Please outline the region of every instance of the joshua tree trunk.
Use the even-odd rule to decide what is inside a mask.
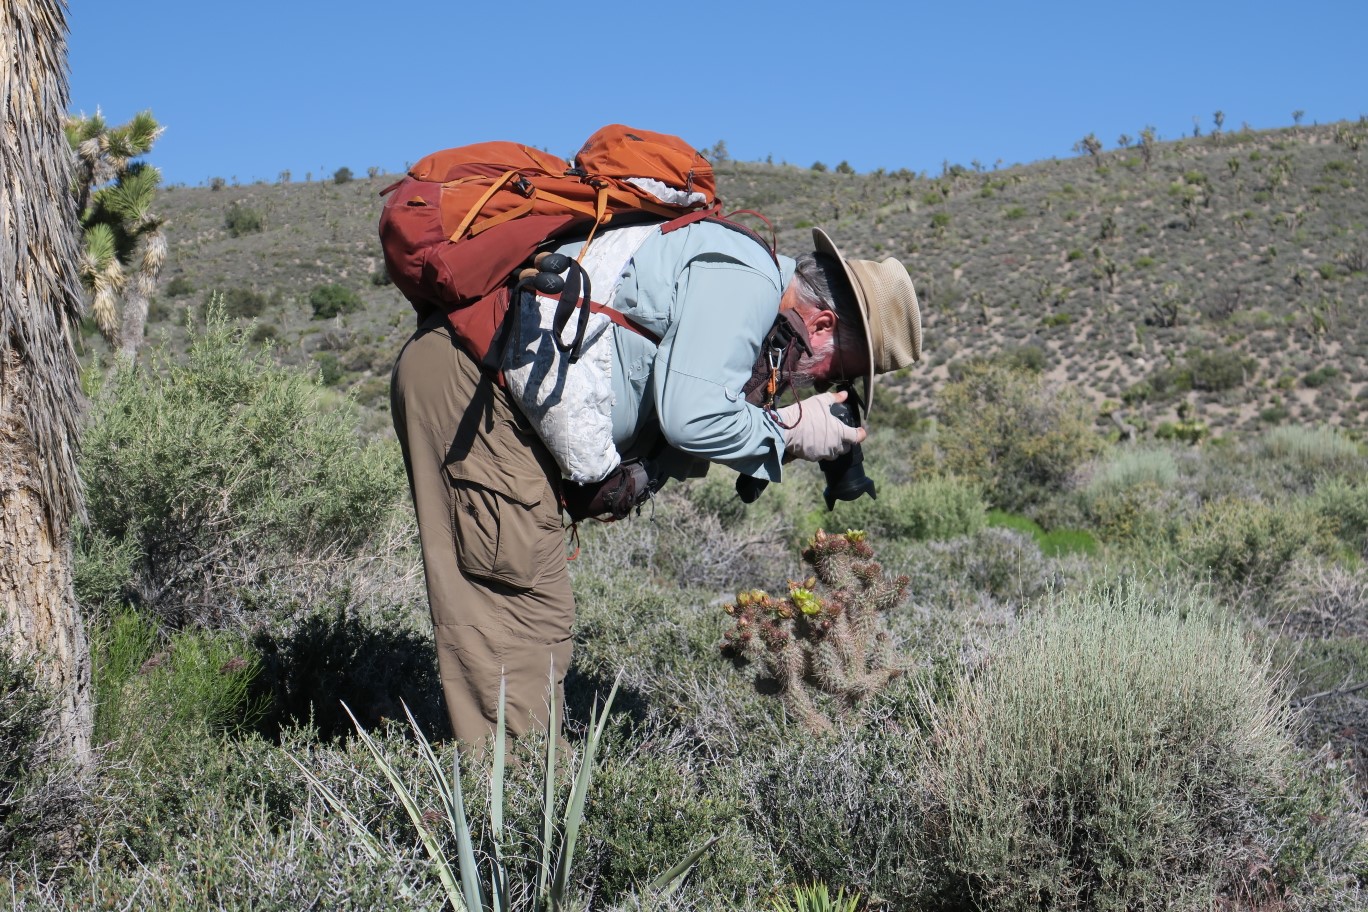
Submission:
[[[71,574],[71,522],[81,515],[83,498],[75,462],[81,397],[70,325],[80,315],[81,295],[77,271],[77,218],[70,191],[71,155],[63,131],[67,100],[65,3],[61,0],[0,0],[0,249],[0,646],[32,657],[43,678],[61,698],[61,736],[79,760],[88,756],[91,722],[89,656],[82,621],[75,603]]]

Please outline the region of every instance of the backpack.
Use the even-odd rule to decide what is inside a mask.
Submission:
[[[455,338],[473,357],[491,366],[490,351],[509,307],[511,277],[546,242],[587,232],[586,250],[600,226],[635,218],[669,221],[667,231],[706,218],[720,220],[714,171],[704,156],[678,137],[612,124],[595,132],[577,153],[573,166],[557,156],[513,142],[486,142],[435,152],[416,163],[404,178],[380,192],[387,197],[380,219],[379,232],[388,275],[423,319],[435,310],[445,311]]]

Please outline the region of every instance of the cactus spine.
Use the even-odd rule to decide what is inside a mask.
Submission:
[[[790,581],[787,597],[774,597],[760,590],[743,591],[724,609],[736,622],[724,635],[721,651],[740,667],[753,666],[758,683],[772,680],[788,713],[812,732],[832,729],[832,719],[818,708],[811,691],[833,695],[838,715],[846,716],[910,667],[910,660],[894,651],[886,630],[885,614],[902,601],[908,582],[907,577],[888,578],[883,572],[862,532],[829,535],[820,529],[801,555],[815,575],[803,581]],[[817,594],[819,583],[827,595]]]

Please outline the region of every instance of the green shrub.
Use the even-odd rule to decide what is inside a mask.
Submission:
[[[1331,383],[1340,376],[1340,371],[1332,365],[1324,365],[1307,373],[1302,379],[1303,385],[1309,388],[1319,388]]]
[[[246,234],[261,232],[264,227],[263,217],[258,211],[240,203],[233,203],[227,208],[225,218],[225,226],[231,236],[235,238],[240,237]]]
[[[314,361],[317,366],[320,382],[325,386],[337,386],[345,376],[345,372],[335,353],[326,351],[315,354]]]
[[[350,168],[345,166],[336,170],[333,175],[334,182],[339,185],[348,183],[353,180],[353,173]]]
[[[166,296],[171,298],[182,297],[191,294],[196,290],[192,281],[187,277],[183,275],[178,275],[170,280],[165,290]]]
[[[94,395],[83,447],[82,474],[88,494],[89,529],[81,538],[91,548],[76,552],[77,568],[90,607],[131,597],[172,628],[190,622],[214,627],[238,612],[253,588],[279,585],[279,576],[292,560],[351,554],[383,526],[404,487],[401,461],[390,446],[361,444],[350,411],[323,403],[320,389],[303,373],[278,366],[217,315],[195,335],[183,363],[160,351],[134,364],[122,363]],[[112,584],[121,567],[130,571],[119,587]]]
[[[1171,541],[1177,531],[1179,519],[1176,514],[1179,496],[1173,487],[1156,481],[1136,480],[1124,486],[1103,485],[1085,492],[1083,496],[1085,513],[1092,526],[1105,541],[1120,543],[1130,543],[1151,547],[1158,543]]]
[[[1085,402],[1070,388],[1051,385],[1043,378],[991,365],[966,367],[964,378],[941,389],[937,408],[941,417],[941,432],[938,439],[948,471],[982,483],[992,505],[1018,513],[1067,487],[1077,468],[1101,448],[1101,439],[1094,433]]]
[[[350,288],[335,284],[328,284],[314,288],[309,295],[309,302],[315,318],[323,319],[336,317],[340,314],[354,312],[362,307],[363,303],[357,292]]]
[[[1368,555],[1368,483],[1332,478],[1317,487],[1310,500],[1310,508],[1326,522],[1328,531],[1350,546],[1360,555]]]
[[[1277,850],[1276,834],[1263,829],[1267,800],[1288,767],[1287,717],[1266,663],[1250,655],[1238,630],[1221,625],[1200,602],[1160,603],[1129,586],[1116,591],[1064,597],[1001,647],[981,672],[964,684],[956,702],[935,712],[929,783],[937,812],[927,853],[940,857],[942,899],[958,894],[976,907],[1013,910],[1205,908],[1221,896],[1264,889],[1258,863]]]
[[[251,722],[257,709],[248,698],[249,689],[260,668],[260,661],[246,643],[233,634],[185,630],[162,638],[155,623],[128,608],[111,614],[92,635],[92,663],[96,706],[95,739],[98,744],[116,740],[136,728],[141,739],[156,740],[166,737],[166,728],[206,732]]]
[[[1303,504],[1285,503],[1272,504],[1230,496],[1222,496],[1206,503],[1188,526],[1179,531],[1177,542],[1180,554],[1197,571],[1210,574],[1214,582],[1229,592],[1246,595],[1266,594],[1297,557],[1322,550],[1326,543],[1326,531],[1318,516]]]
[[[224,315],[230,318],[239,319],[248,319],[260,316],[269,303],[266,295],[251,289],[241,288],[229,288],[218,297],[221,301]]]
[[[973,533],[984,526],[984,506],[981,486],[955,478],[927,478],[907,484],[877,484],[877,499],[862,497],[854,501],[836,503],[834,511],[817,513],[808,517],[808,524],[814,532],[817,526],[867,530],[880,540],[895,539],[925,540],[950,538]]]
[[[1253,360],[1242,356],[1236,351],[1213,351],[1211,352],[1190,352],[1187,359],[1188,367],[1191,373],[1192,388],[1201,391],[1218,392],[1244,386],[1253,374],[1256,367]]]

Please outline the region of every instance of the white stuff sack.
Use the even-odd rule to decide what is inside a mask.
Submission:
[[[557,346],[552,324],[558,301],[526,292],[514,310],[501,370],[513,399],[533,425],[566,479],[580,484],[602,481],[622,461],[615,447],[612,430],[612,367],[613,345],[612,320],[597,312],[589,316],[580,357],[574,364]],[[622,272],[637,250],[658,226],[645,224],[606,231],[594,238],[580,265],[589,275],[593,300],[610,307],[615,299]],[[580,316],[577,311],[563,332],[569,342]]]

